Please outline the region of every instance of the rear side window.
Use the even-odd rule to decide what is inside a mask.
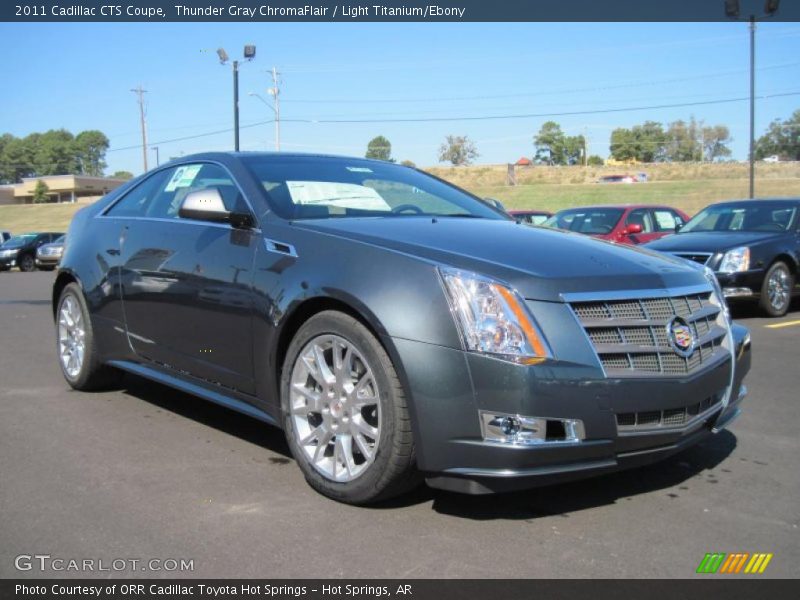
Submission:
[[[654,218],[655,231],[660,232],[674,232],[676,226],[684,224],[682,218],[676,213],[670,210],[660,209],[653,210]]]
[[[119,217],[144,217],[152,203],[158,192],[163,186],[165,180],[170,171],[156,173],[148,178],[126,194],[122,199],[112,206],[106,214]]]
[[[245,202],[233,180],[226,170],[219,165],[208,163],[198,163],[173,167],[155,175],[133,190],[111,209],[108,214],[116,216],[132,216],[168,219],[178,218],[181,204],[188,194],[195,191],[214,188],[221,194],[226,210],[243,213],[249,211]]]

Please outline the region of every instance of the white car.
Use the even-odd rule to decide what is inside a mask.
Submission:
[[[780,162],[780,157],[777,155],[773,155],[766,157],[762,160],[767,163],[776,163]]]

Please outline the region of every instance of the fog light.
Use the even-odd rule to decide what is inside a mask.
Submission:
[[[581,420],[573,419],[561,419],[543,418],[513,414],[498,413],[486,411],[479,411],[482,435],[485,441],[515,445],[527,445],[570,442],[577,442],[585,439],[585,429]]]

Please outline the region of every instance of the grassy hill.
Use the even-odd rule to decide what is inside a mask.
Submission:
[[[534,167],[517,169],[517,186],[505,186],[507,168],[504,164],[453,168],[435,167],[427,170],[482,197],[489,196],[503,201],[507,208],[540,208],[553,211],[572,206],[614,203],[662,203],[680,208],[690,214],[715,201],[748,197],[748,165],[739,163],[725,164],[659,164],[630,167]],[[28,231],[65,231],[74,213],[86,204],[80,202],[75,204],[49,204],[0,206],[0,228],[17,233]],[[757,164],[756,193],[758,197],[779,196],[800,197],[800,163]],[[633,184],[596,184],[597,179],[605,174],[647,172],[649,182]]]

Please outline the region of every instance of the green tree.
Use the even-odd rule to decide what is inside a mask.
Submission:
[[[368,144],[365,156],[367,158],[394,162],[391,156],[391,143],[386,137],[379,135],[370,140]]]
[[[50,201],[48,194],[49,188],[45,182],[41,180],[38,180],[34,189],[33,198],[33,202],[37,204],[41,203],[45,203]]]
[[[78,168],[80,173],[92,176],[101,177],[106,166],[105,160],[105,154],[109,146],[109,140],[102,132],[95,130],[89,130],[79,133],[74,140],[74,150],[76,157]]]
[[[566,136],[559,125],[553,121],[548,121],[543,124],[538,133],[534,138],[534,144],[536,148],[535,161],[556,165],[563,165],[576,164],[582,161],[585,145],[585,139],[583,135],[573,136]]]
[[[123,170],[118,170],[120,171],[115,171],[113,175],[111,175],[111,178],[114,178],[128,180],[133,178],[135,176],[131,172]]]
[[[777,119],[772,122],[764,135],[758,139],[755,149],[755,155],[758,160],[768,156],[776,155],[785,160],[800,160],[800,109],[798,109],[786,120]]]
[[[693,115],[688,123],[682,120],[675,121],[669,125],[666,134],[667,139],[666,152],[666,158],[671,161],[676,162],[680,162],[701,161],[703,155],[702,132],[702,123],[698,123]]]
[[[12,136],[4,145],[2,156],[0,156],[0,162],[3,166],[3,179],[10,183],[16,183],[20,182],[22,178],[36,176],[36,168],[34,164],[35,150],[35,145],[33,139],[29,136],[25,138],[17,138]]]
[[[611,155],[618,160],[635,160],[649,163],[664,160],[666,151],[666,135],[660,122],[647,121],[640,125],[636,125],[629,129],[625,128],[619,128],[612,131],[610,149]]]
[[[705,160],[712,162],[716,159],[726,157],[731,155],[731,151],[728,145],[731,141],[730,132],[727,126],[723,125],[716,125],[702,128],[701,133],[703,152],[703,156]]]
[[[42,134],[31,134],[26,139],[30,138],[30,142],[34,148],[34,166],[37,175],[56,175],[78,173],[78,163],[75,152],[74,137],[70,132],[64,129],[50,130]]]
[[[416,167],[416,164],[412,161],[407,159],[400,162],[401,165],[409,167]]]
[[[441,145],[439,151],[439,162],[449,162],[454,166],[462,166],[471,164],[479,155],[477,148],[472,140],[467,136],[460,136],[448,135],[445,140]]]
[[[588,159],[588,165],[591,166],[602,166],[606,163],[605,162],[603,158],[597,155],[591,155]]]

